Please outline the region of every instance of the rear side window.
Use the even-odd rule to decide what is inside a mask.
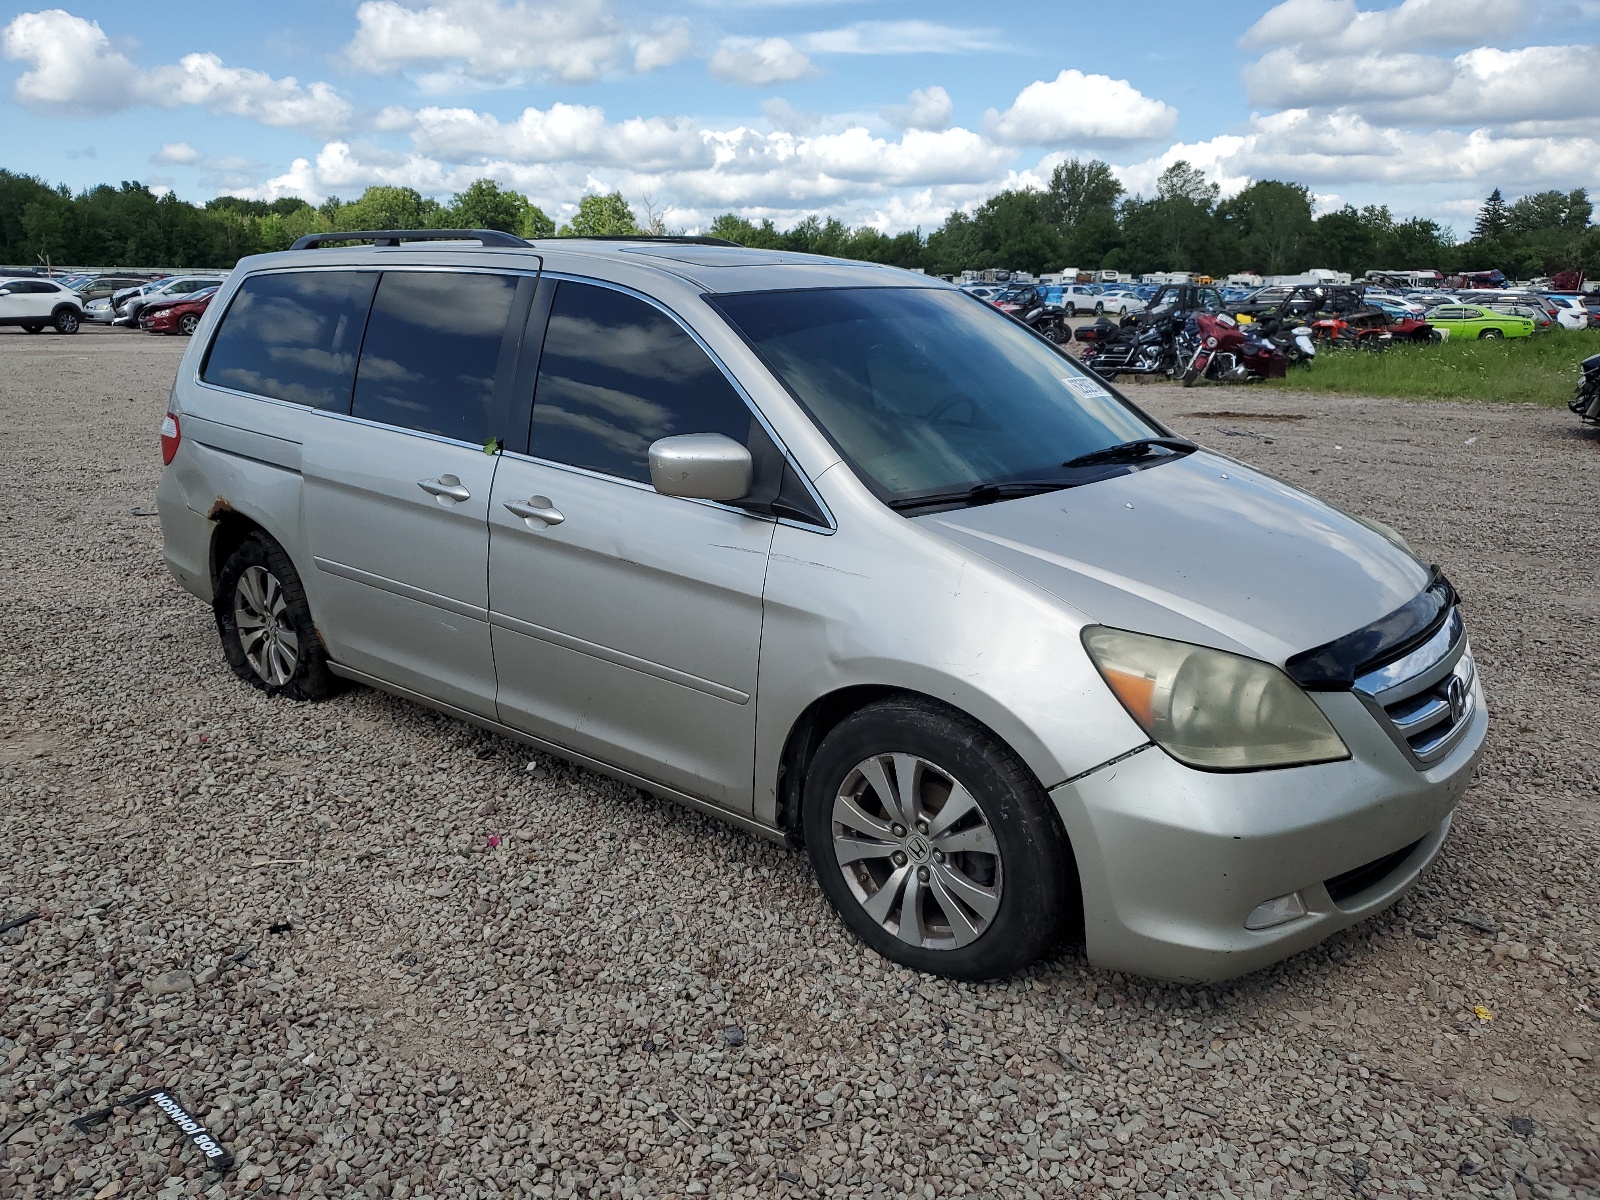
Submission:
[[[554,298],[541,358],[532,417],[530,453],[538,457],[648,484],[648,448],[657,439],[677,434],[722,433],[745,445],[752,429],[750,411],[716,364],[674,320],[647,302],[608,288],[562,281]]]
[[[495,427],[495,389],[501,371],[502,347],[519,280],[514,276],[437,272],[386,272],[379,285],[361,354],[351,414],[363,419],[483,445],[492,435],[504,440],[508,430]]]
[[[298,404],[341,412],[348,411],[357,358],[377,275],[371,272],[312,271],[258,275],[245,280],[228,308],[202,368],[202,380],[217,385]]]

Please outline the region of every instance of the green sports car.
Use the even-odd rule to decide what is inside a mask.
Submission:
[[[1452,339],[1476,337],[1484,339],[1531,336],[1534,332],[1535,322],[1529,318],[1498,311],[1484,306],[1457,304],[1445,304],[1434,308],[1425,319],[1436,328],[1448,331]]]

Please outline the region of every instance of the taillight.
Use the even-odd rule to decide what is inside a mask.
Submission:
[[[177,417],[169,411],[164,417],[160,431],[160,440],[163,465],[170,465],[174,458],[180,443],[180,430]]]

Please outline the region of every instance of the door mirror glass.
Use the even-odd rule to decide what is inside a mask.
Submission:
[[[726,435],[713,433],[668,436],[650,444],[648,454],[651,482],[656,491],[665,495],[728,502],[744,497],[751,490],[752,456],[747,448]]]

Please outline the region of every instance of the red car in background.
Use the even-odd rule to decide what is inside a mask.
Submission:
[[[193,296],[164,304],[148,305],[140,312],[138,321],[140,329],[154,333],[192,335],[216,290],[212,288]]]

